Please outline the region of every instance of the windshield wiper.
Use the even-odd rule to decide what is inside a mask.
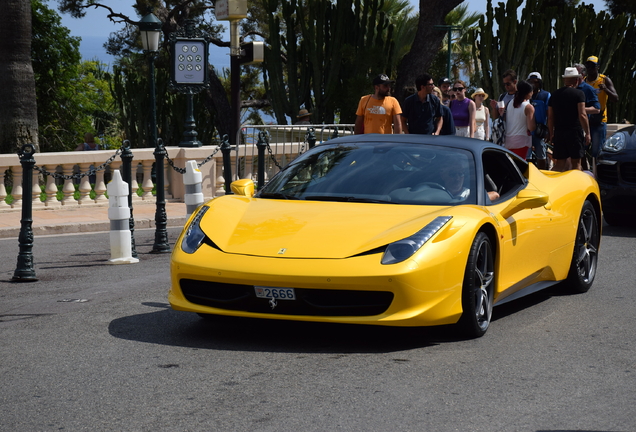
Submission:
[[[324,201],[347,202],[372,203],[377,203],[396,204],[395,202],[384,200],[377,199],[348,196],[307,196],[302,199],[309,200]]]
[[[288,195],[281,193],[277,193],[262,192],[256,197],[261,198],[268,198],[279,199],[294,200],[298,200],[299,198],[295,196]]]

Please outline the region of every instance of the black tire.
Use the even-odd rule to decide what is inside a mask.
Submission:
[[[586,293],[592,285],[595,277],[598,259],[598,250],[600,242],[600,232],[597,212],[594,206],[590,202],[586,200],[583,206],[577,229],[572,260],[566,283],[568,290],[574,293]]]
[[[494,282],[495,278],[494,267],[494,257],[490,238],[483,232],[479,232],[475,238],[470,249],[464,277],[462,293],[462,301],[463,313],[458,324],[460,332],[466,337],[475,338],[483,336],[489,327],[492,315]]]

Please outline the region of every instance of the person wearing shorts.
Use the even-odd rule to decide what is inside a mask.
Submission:
[[[567,67],[563,76],[565,86],[552,93],[548,105],[548,127],[550,139],[553,144],[553,157],[556,161],[554,171],[566,171],[569,157],[572,169],[582,170],[581,159],[585,154],[585,148],[590,145],[590,131],[588,119],[585,109],[585,96],[583,92],[576,88],[580,75],[575,67]]]

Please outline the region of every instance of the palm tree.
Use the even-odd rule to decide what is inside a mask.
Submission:
[[[451,62],[451,79],[455,78],[459,78],[461,72],[469,76],[470,80],[473,81],[476,70],[473,54],[474,47],[470,40],[469,35],[470,31],[477,28],[481,14],[475,12],[468,14],[468,5],[462,3],[446,15],[445,20],[445,24],[458,28],[458,30],[452,30],[452,36],[451,47],[452,51]],[[445,37],[431,68],[432,75],[440,77],[445,76],[446,72],[448,45]]]

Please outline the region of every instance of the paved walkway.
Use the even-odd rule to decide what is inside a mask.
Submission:
[[[69,208],[60,207],[56,209],[33,209],[33,228],[34,236],[87,232],[110,231],[110,225],[107,206],[95,206],[89,205],[85,207],[74,206]],[[21,225],[21,208],[12,210],[0,212],[0,238],[18,238]],[[155,203],[133,202],[133,215],[135,222],[135,229],[154,228],[154,223],[156,207]],[[185,215],[186,211],[185,204],[180,202],[166,202],[166,210],[168,221],[168,226],[183,226],[186,220]]]

